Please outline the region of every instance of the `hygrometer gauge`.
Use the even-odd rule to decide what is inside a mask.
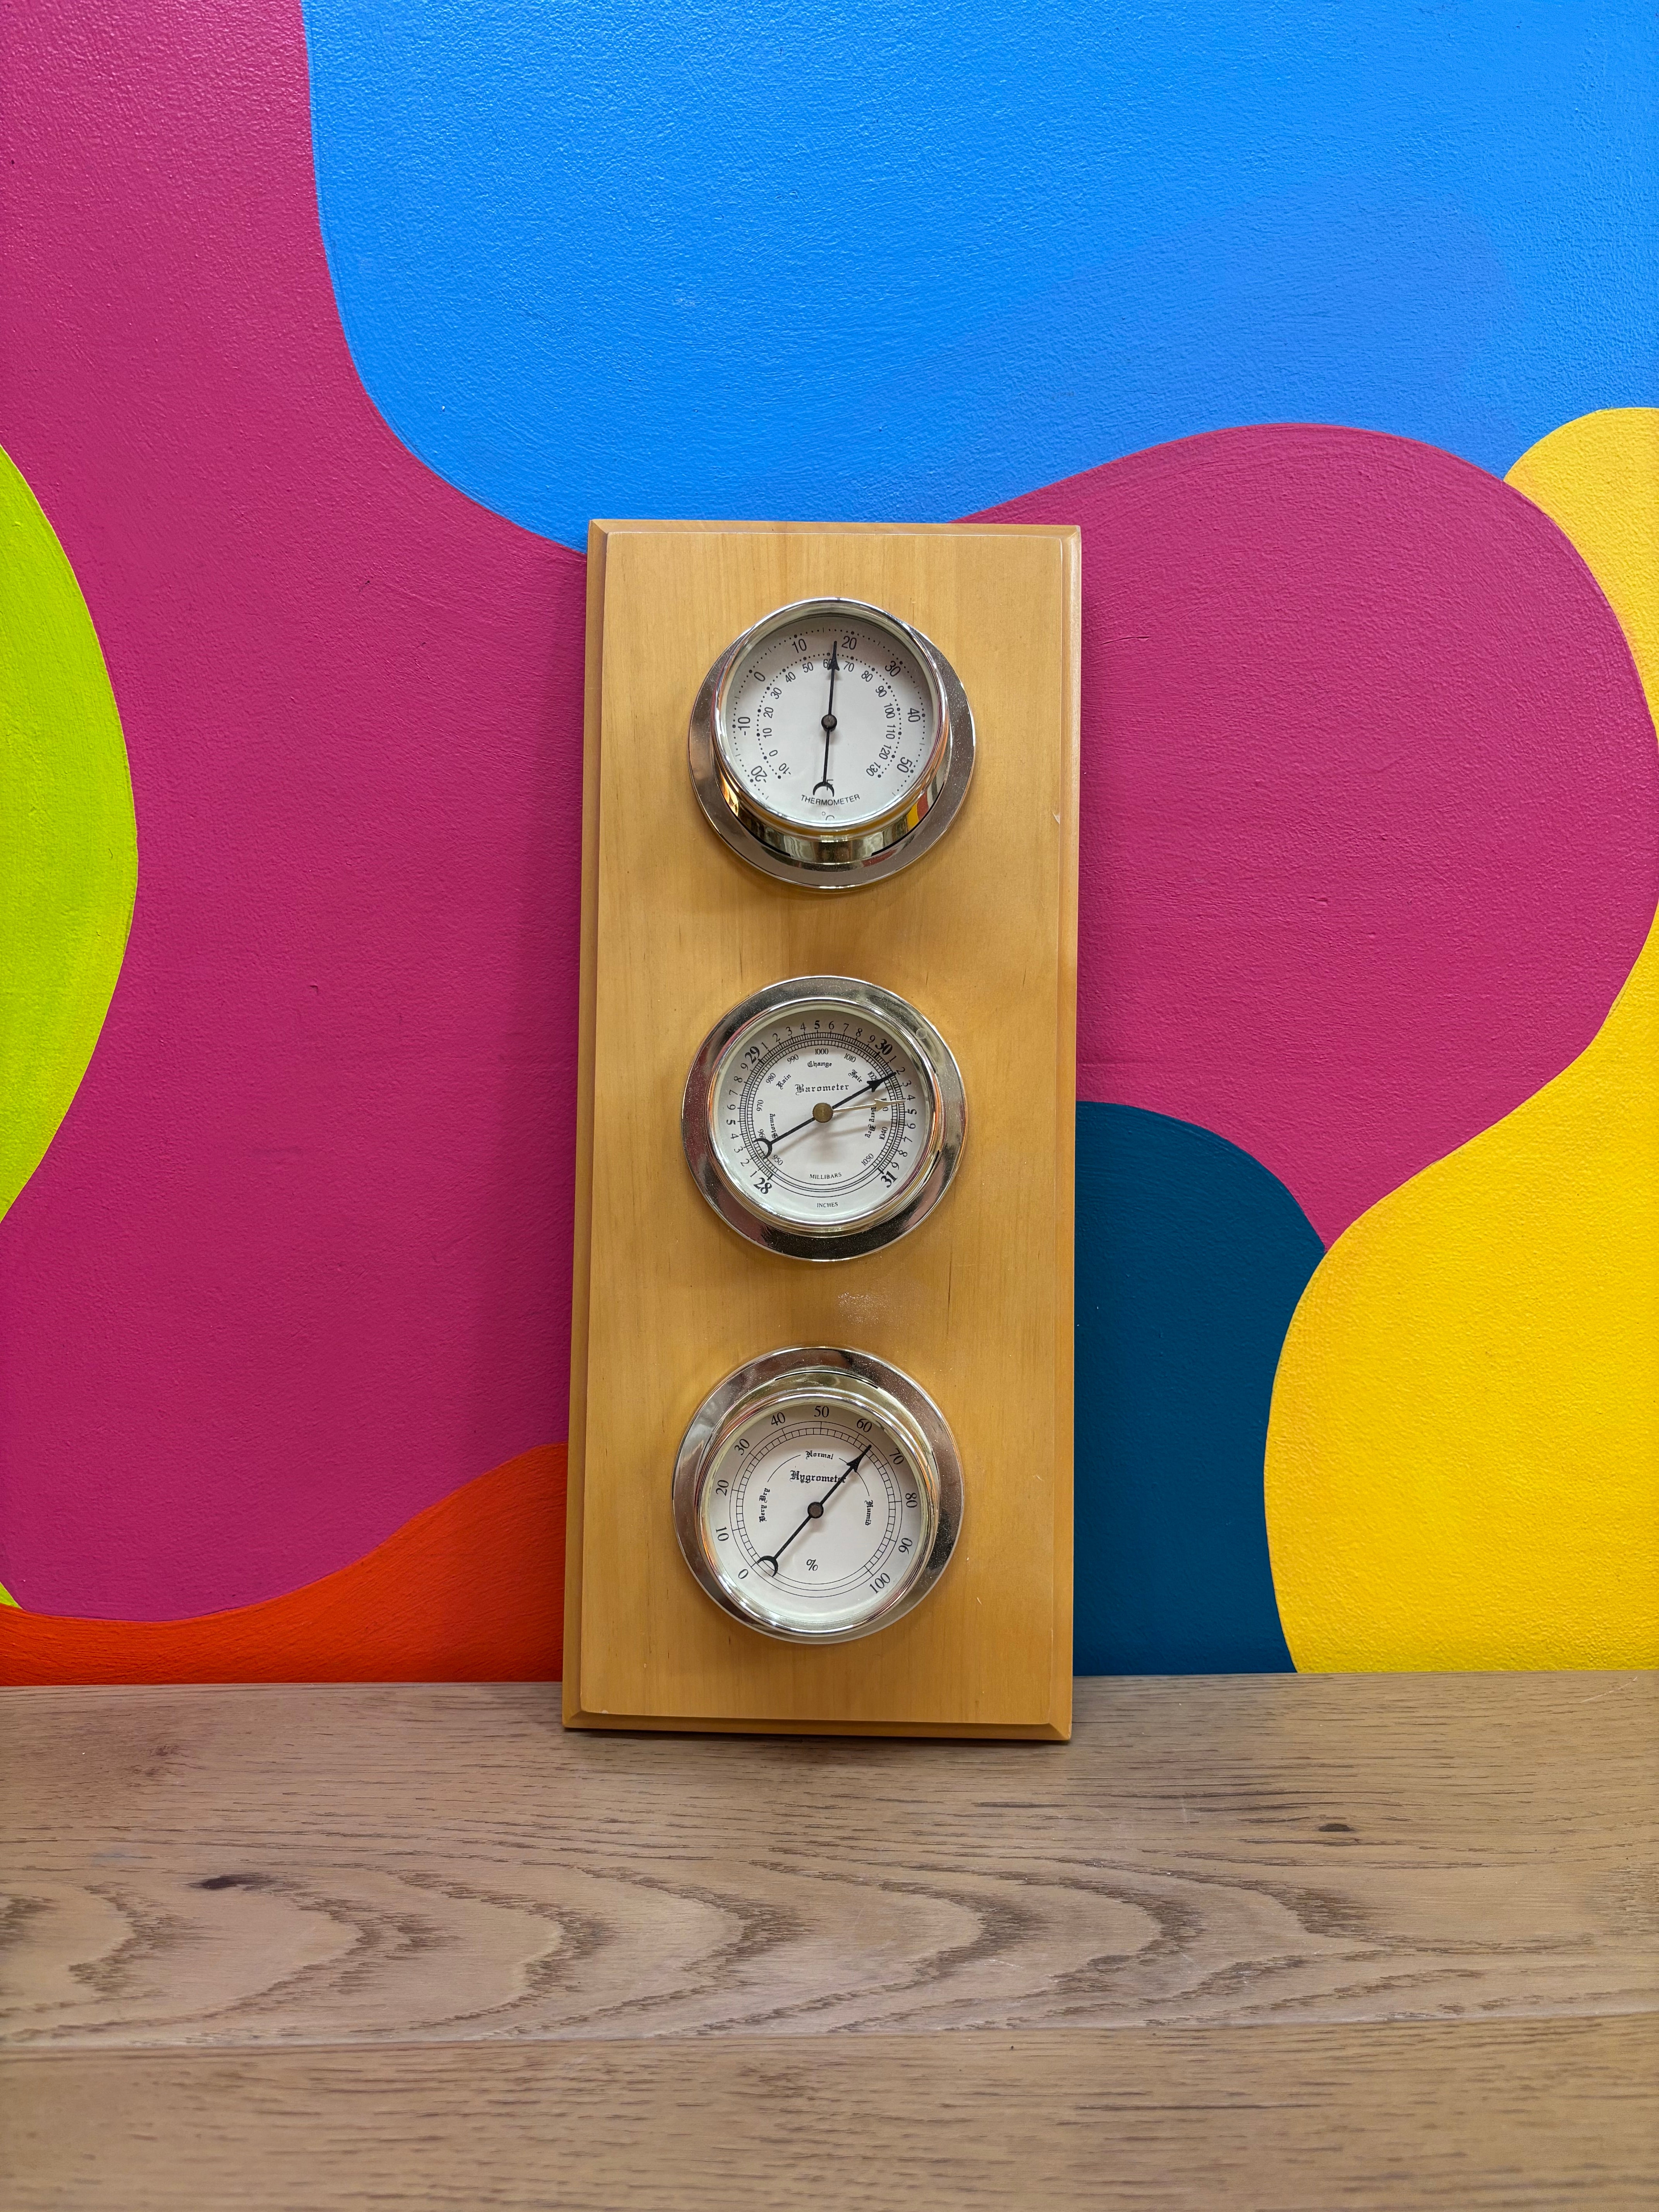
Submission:
[[[836,889],[872,882],[911,862],[937,841],[961,805],[971,775],[975,745],[972,714],[960,681],[939,650],[912,626],[878,607],[848,599],[796,602],[767,615],[728,647],[707,675],[690,716],[690,755],[693,784],[710,823],[736,853],[771,876],[813,888]]]
[[[733,1371],[709,1395],[690,1423],[678,1454],[672,1490],[677,1534],[687,1565],[704,1590],[728,1615],[769,1636],[804,1644],[842,1643],[890,1626],[931,1591],[951,1556],[962,1521],[962,1467],[948,1425],[930,1397],[907,1375],[865,1352],[822,1346],[775,1351]]]
[[[963,1083],[950,1050],[933,1024],[896,994],[852,977],[806,975],[773,984],[732,1008],[705,1038],[688,1076],[681,1111],[687,1162],[703,1195],[726,1221],[752,1243],[791,1257],[828,1261],[863,1256],[901,1237],[926,1217],[945,1192],[962,1157],[966,1121]]]

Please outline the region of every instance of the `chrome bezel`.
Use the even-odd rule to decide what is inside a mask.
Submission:
[[[948,660],[922,633],[885,610],[852,599],[829,597],[797,601],[772,611],[743,632],[714,663],[699,690],[689,722],[689,756],[692,783],[704,813],[719,836],[738,857],[775,879],[811,889],[840,890],[878,881],[917,860],[935,843],[959,810],[971,779],[975,743],[972,714],[963,686]],[[935,718],[927,764],[901,808],[844,837],[817,837],[764,808],[741,787],[728,764],[724,712],[732,678],[753,645],[789,623],[826,614],[883,628],[915,655],[928,684]]]
[[[677,1537],[685,1562],[706,1595],[731,1618],[762,1634],[799,1645],[825,1646],[854,1641],[893,1625],[932,1591],[950,1561],[960,1531],[964,1498],[961,1462],[951,1431],[937,1405],[912,1378],[871,1354],[841,1347],[806,1346],[775,1350],[732,1370],[703,1401],[686,1430],[675,1463],[672,1495]],[[711,1555],[704,1540],[701,1508],[702,1492],[732,1433],[762,1409],[785,1397],[830,1398],[873,1412],[908,1443],[929,1505],[928,1540],[919,1547],[915,1565],[856,1626],[823,1632],[804,1629],[757,1601],[738,1590]]]
[[[705,1200],[728,1225],[755,1245],[789,1258],[829,1262],[866,1256],[908,1234],[933,1210],[954,1178],[966,1140],[965,1091],[957,1061],[936,1029],[907,1001],[881,987],[850,976],[822,975],[790,978],[758,991],[729,1011],[706,1036],[690,1069],[682,1100],[682,1135],[688,1166]],[[923,1159],[909,1180],[853,1224],[781,1223],[769,1214],[727,1174],[714,1138],[712,1124],[716,1080],[735,1041],[750,1029],[776,1020],[793,1006],[829,1002],[873,1018],[895,1032],[923,1073],[931,1093],[932,1121]]]

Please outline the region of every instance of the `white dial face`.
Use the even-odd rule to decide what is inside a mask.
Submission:
[[[741,1608],[787,1634],[831,1637],[846,1634],[891,1607],[927,1563],[936,1525],[937,1479],[919,1445],[884,1413],[879,1401],[831,1384],[816,1390],[787,1388],[761,1397],[727,1436],[705,1474],[698,1509],[703,1547],[716,1576]]]
[[[898,1028],[858,1006],[825,998],[793,1002],[745,1024],[733,1037],[714,1067],[709,1103],[710,1135],[720,1170],[748,1209],[793,1229],[842,1231],[890,1212],[903,1204],[933,1164],[937,1093],[926,1064]]]
[[[868,826],[903,812],[927,775],[936,751],[938,724],[932,691],[915,652],[896,635],[868,618],[819,613],[782,623],[750,646],[727,684],[722,719],[724,750],[729,771],[751,800],[791,824],[821,836]]]

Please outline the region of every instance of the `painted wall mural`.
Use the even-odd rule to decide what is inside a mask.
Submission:
[[[0,1675],[33,1680],[544,1676],[556,1671],[568,1315],[584,528],[590,511],[1066,520],[1085,530],[1085,752],[1079,1135],[1079,1665],[1092,1669],[1632,1664],[1659,1658],[1659,222],[1655,25],[1634,5],[1441,12],[1228,2],[1206,15],[1091,9],[540,9],[239,0],[221,10],[45,0],[13,29],[0,507],[6,538],[0,994]]]
[[[16,469],[0,453],[0,999],[5,1018],[0,1031],[0,1213],[3,1213],[39,1164],[87,1068],[120,969],[133,908],[137,860],[131,787],[120,723],[95,632],[72,572],[45,516]]]
[[[1345,423],[1435,444],[1498,476],[1544,433],[1594,407],[1646,398],[1659,349],[1659,234],[1652,222],[1657,67],[1652,19],[1632,0],[1403,10],[1395,0],[1207,0],[1199,8],[1097,0],[735,1],[732,3],[428,0],[420,8],[306,0],[323,225],[343,320],[360,374],[389,423],[441,476],[530,528],[579,545],[603,484],[607,513],[954,518],[1127,453],[1224,425],[1286,421]]]
[[[1502,1667],[1522,1653],[1535,1666],[1653,1664],[1659,1560],[1659,927],[1655,927],[1594,1039],[1562,1072],[1509,1114],[1378,1202],[1329,1253],[1292,1321],[1276,1380],[1267,1461],[1267,1501],[1279,1604],[1297,1663],[1318,1668]],[[1510,478],[1570,533],[1626,628],[1650,698],[1659,702],[1659,411],[1607,410],[1547,435],[1516,463]]]

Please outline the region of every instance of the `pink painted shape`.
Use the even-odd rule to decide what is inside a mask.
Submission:
[[[1592,1037],[1636,956],[1659,897],[1659,750],[1624,636],[1586,567],[1552,521],[1500,481],[1436,448],[1350,428],[1277,426],[1220,431],[1136,454],[991,510],[995,520],[1074,520],[1084,529],[1084,732],[1079,1086],[1082,1097],[1133,1104],[1205,1125],[1243,1147],[1287,1183],[1327,1243],[1388,1190],[1494,1121],[1558,1073]]]
[[[399,447],[359,387],[339,327],[316,223],[301,21],[290,0],[223,9],[40,0],[11,21],[0,430],[68,549],[106,652],[132,763],[140,850],[137,910],[124,973],[89,1073],[46,1161],[0,1230],[0,1578],[31,1608],[155,1620],[259,1601],[354,1561],[459,1483],[565,1432],[575,1033],[583,561],[468,502]]]

